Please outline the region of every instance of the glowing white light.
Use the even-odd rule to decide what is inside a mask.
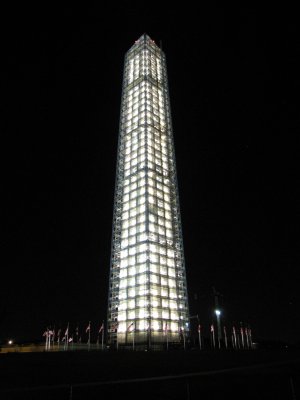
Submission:
[[[127,301],[121,301],[120,302],[119,307],[119,311],[126,310],[127,308]],[[121,296],[120,295],[120,300],[121,300]]]
[[[126,323],[122,322],[123,323],[119,323],[118,328],[118,332],[121,333],[125,333],[127,328],[126,325]]]
[[[134,297],[135,295],[135,289],[133,288],[132,287],[129,291],[129,297]]]
[[[129,311],[128,314],[128,318],[130,319],[134,319],[135,317],[135,311]]]
[[[170,301],[170,308],[172,309],[176,309],[177,307],[177,305],[175,301]]]
[[[160,323],[156,320],[152,320],[151,328],[155,331],[159,331],[160,327]]]
[[[178,323],[174,322],[171,322],[170,326],[170,330],[173,332],[178,332]]]
[[[126,311],[120,311],[118,314],[118,321],[125,321],[126,319]]]
[[[127,269],[124,269],[120,271],[120,278],[128,277],[127,276]]]
[[[136,268],[135,267],[131,267],[130,269],[129,267],[128,274],[131,276],[136,274]]]
[[[146,303],[145,300],[141,299],[139,299],[138,304],[139,307],[144,307]]]
[[[130,300],[128,303],[128,307],[130,308],[134,308],[135,306],[135,300]]]
[[[138,284],[145,284],[146,282],[146,275],[142,275],[138,277]]]
[[[175,279],[169,279],[169,287],[171,288],[176,287],[176,284]]]

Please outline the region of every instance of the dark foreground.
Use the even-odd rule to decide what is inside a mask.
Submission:
[[[223,352],[176,351],[170,352],[115,352],[85,351],[50,353],[24,353],[0,354],[0,399],[44,399],[66,400],[75,399],[151,399],[214,399],[278,399],[291,400],[300,399],[300,350],[247,350],[249,351]]]

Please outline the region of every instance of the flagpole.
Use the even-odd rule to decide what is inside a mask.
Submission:
[[[90,320],[89,323],[89,333],[88,346],[88,352],[90,349],[90,329],[91,331],[90,326]]]
[[[102,350],[103,352],[104,342],[104,322],[103,322],[102,337]]]
[[[79,325],[77,321],[77,326],[75,331],[76,337],[76,346],[75,346],[78,350],[79,344],[79,328],[78,324]]]
[[[242,346],[244,350],[244,339],[243,328],[241,325],[241,330],[240,328],[241,334]]]
[[[240,341],[239,332],[237,335],[237,347],[239,350],[241,346],[240,345]]]
[[[215,340],[214,327],[215,326],[211,325],[212,338],[213,348],[215,348]]]
[[[134,338],[135,340],[135,326],[134,324],[133,335],[133,350],[134,352],[134,347],[135,343]]]
[[[68,336],[69,327],[69,323],[68,321],[67,331],[67,335],[66,346],[67,351],[68,349],[68,338],[69,334]]]
[[[199,348],[201,351],[202,347],[201,334],[201,327],[199,323],[198,327],[198,331],[199,343]]]
[[[248,328],[245,328],[246,340],[248,350],[250,348],[249,341],[249,337]]]
[[[59,328],[58,333],[57,341],[58,347],[58,351],[60,347],[60,335],[61,331]]]
[[[54,324],[53,334],[52,341],[52,345],[54,351],[55,341],[55,326]]]
[[[225,346],[226,350],[228,345],[227,340],[227,336],[226,327],[225,326],[223,327],[224,333]]]
[[[167,350],[168,352],[168,327],[167,322],[165,326],[166,340]]]
[[[51,336],[51,332],[49,329],[48,334],[48,336],[47,343],[48,341],[47,345],[47,349],[49,352],[50,348],[50,342]]]
[[[168,330],[166,334],[167,350],[168,350]]]
[[[47,351],[47,347],[48,335],[48,327],[46,332],[45,330],[43,337],[44,335],[45,337],[45,351]]]
[[[250,346],[251,350],[253,347],[252,339],[251,332],[251,328],[249,328],[248,333],[249,331],[249,336]]]
[[[50,330],[49,329],[48,342],[48,351],[52,350],[51,349],[51,335],[52,331]]]

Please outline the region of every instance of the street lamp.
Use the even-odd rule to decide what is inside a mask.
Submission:
[[[221,328],[220,319],[221,311],[218,309],[216,309],[215,312],[217,319],[217,324],[218,336],[218,340],[219,350],[221,346],[221,341],[220,343],[221,337]]]

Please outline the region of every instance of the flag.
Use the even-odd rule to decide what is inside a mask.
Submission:
[[[214,332],[214,326],[215,325],[211,324],[211,332]]]
[[[249,339],[250,347],[252,347],[252,339],[251,328],[248,328],[248,333]]]
[[[118,322],[115,322],[111,324],[111,331],[116,331],[118,327]]]
[[[99,333],[101,333],[104,329],[104,323],[102,323],[101,327],[100,325]]]
[[[53,335],[53,331],[51,330],[49,330],[48,333],[49,336]]]
[[[44,332],[42,336],[45,337],[43,336],[48,336],[48,330]]]
[[[168,325],[166,322],[164,330],[164,335],[167,335],[168,329]]]
[[[69,343],[73,341],[73,337],[70,337],[68,341]]]
[[[134,323],[133,322],[127,327],[127,331],[131,332],[135,329],[131,329],[129,328],[133,327]]]
[[[90,321],[89,324],[86,329],[86,334],[89,330],[90,332]]]
[[[67,336],[68,335],[69,325],[68,325],[65,332],[65,336]]]

